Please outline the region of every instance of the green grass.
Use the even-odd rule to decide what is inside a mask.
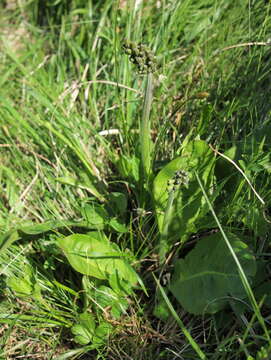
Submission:
[[[0,187],[0,359],[28,358],[34,353],[45,359],[131,359],[136,360],[163,359],[234,359],[261,360],[270,358],[270,275],[268,265],[270,257],[270,125],[270,39],[270,3],[262,1],[191,0],[177,1],[79,1],[7,1],[0,6]],[[186,258],[204,237],[220,230],[233,256],[248,296],[244,298],[227,294],[230,299],[227,306],[216,313],[191,314],[179,303],[164,281],[174,274],[176,260]],[[60,248],[58,241],[72,234],[86,234],[94,230],[105,234],[112,244],[118,244],[118,251],[136,271],[140,279],[137,285],[126,283],[123,279],[113,278],[97,279],[73,268]],[[202,212],[200,220],[190,208],[194,195],[185,197],[190,185],[171,192],[166,204],[163,230],[159,229],[159,207],[152,189],[154,178],[170,161],[185,154],[189,142],[201,139],[235,163],[211,150],[214,166],[210,182],[199,163],[199,173],[187,170],[191,183],[198,177],[197,194]],[[125,39],[146,44],[157,56],[158,69],[154,74],[140,75],[121,48]],[[257,265],[257,272],[252,281],[246,273],[246,263],[236,255],[227,237],[231,232],[249,247]],[[172,218],[179,210],[177,202],[183,195],[185,200],[184,208],[195,217],[195,229],[185,234],[185,240],[175,233]],[[127,289],[128,295],[118,294],[117,301],[123,301],[123,315],[112,317],[111,310],[117,305],[107,304],[117,294],[102,296],[119,281]],[[91,322],[84,322],[79,315],[92,313],[95,320],[96,338],[92,334]],[[76,341],[76,326],[80,326],[84,339],[92,339],[84,344]],[[160,261],[161,240],[167,250]],[[96,332],[100,324],[108,326]],[[249,43],[254,45],[234,46]]]

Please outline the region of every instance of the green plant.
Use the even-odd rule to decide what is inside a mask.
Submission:
[[[205,222],[205,217],[209,210],[205,199],[198,185],[195,173],[196,169],[199,173],[201,178],[208,189],[209,192],[215,195],[213,171],[214,171],[214,163],[215,159],[212,152],[206,143],[202,139],[189,142],[184,142],[181,155],[167,164],[158,174],[154,180],[153,185],[153,193],[155,204],[157,220],[161,236],[159,246],[160,259],[164,260],[167,253],[174,243],[179,241],[181,245],[185,243],[190,235],[194,232],[206,227]],[[176,177],[176,173],[185,172],[185,181],[181,180],[181,184],[174,188],[170,192],[165,191],[169,182]]]
[[[247,296],[246,291],[240,279],[239,273],[231,254],[220,233],[216,233],[205,237],[201,239],[194,249],[189,252],[185,259],[177,260],[174,266],[174,276],[171,283],[170,288],[174,295],[186,310],[192,313],[197,314],[214,313],[224,308],[231,297],[242,300]],[[227,234],[230,243],[242,266],[245,270],[246,275],[250,280],[250,284],[256,273],[256,263],[255,259],[247,245],[243,241],[233,234]]]
[[[11,1],[0,2],[1,75],[0,80],[0,285],[0,358],[23,358],[31,354],[44,359],[151,359],[171,360],[175,358],[225,360],[256,359],[270,357],[270,273],[269,268],[270,248],[268,240],[270,228],[270,103],[265,99],[270,90],[269,34],[271,30],[269,2],[248,0],[235,2],[206,0],[136,1],[91,0]]]
[[[150,115],[153,93],[153,73],[157,70],[157,66],[156,59],[152,52],[145,45],[125,40],[123,47],[125,52],[129,57],[130,61],[136,65],[139,74],[147,74],[147,82],[144,93],[144,99],[142,116],[139,129],[140,139],[141,166],[142,174],[142,180],[144,185],[144,180],[148,188],[150,180],[152,173],[152,148],[150,119]]]

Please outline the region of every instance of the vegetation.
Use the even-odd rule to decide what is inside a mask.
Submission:
[[[67,0],[27,1],[5,0],[0,6],[1,75],[0,80],[0,275],[0,359],[32,358],[51,359],[127,359],[139,360],[162,359],[262,360],[271,358],[270,320],[271,297],[270,260],[271,152],[271,112],[268,96],[270,92],[270,19],[271,3],[267,1],[155,0],[144,1],[128,0]]]

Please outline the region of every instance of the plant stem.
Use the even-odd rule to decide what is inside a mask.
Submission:
[[[173,203],[175,196],[175,191],[171,191],[169,195],[165,212],[163,222],[163,226],[160,239],[159,246],[159,260],[161,264],[165,259],[166,253],[167,253],[169,249],[168,238],[168,229],[171,217],[171,212]]]
[[[148,73],[147,77],[147,81],[144,98],[143,109],[142,117],[140,125],[140,142],[141,162],[141,166],[143,173],[143,178],[148,184],[149,177],[151,170],[151,148],[150,125],[150,114],[153,92],[153,77],[152,73]]]

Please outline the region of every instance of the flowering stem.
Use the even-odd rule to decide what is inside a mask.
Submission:
[[[147,81],[144,98],[143,109],[142,117],[140,125],[140,143],[141,161],[144,179],[148,181],[151,170],[151,147],[150,124],[150,113],[153,94],[153,77],[152,73],[148,73],[147,77]]]
[[[169,195],[166,208],[164,215],[163,224],[159,245],[159,260],[161,264],[162,264],[170,247],[169,245],[168,236],[168,232],[169,224],[171,219],[173,204],[175,196],[175,191],[172,190],[169,194]]]
[[[137,67],[137,71],[141,74],[147,74],[147,81],[145,89],[142,117],[140,123],[139,128],[140,132],[139,139],[140,143],[141,165],[141,178],[142,190],[148,189],[150,181],[151,173],[151,162],[152,143],[150,133],[150,113],[152,101],[153,93],[153,74],[157,69],[157,64],[156,59],[153,53],[146,45],[127,40],[125,40],[122,47],[124,51],[129,57],[130,61]],[[142,191],[143,195],[144,191]]]

